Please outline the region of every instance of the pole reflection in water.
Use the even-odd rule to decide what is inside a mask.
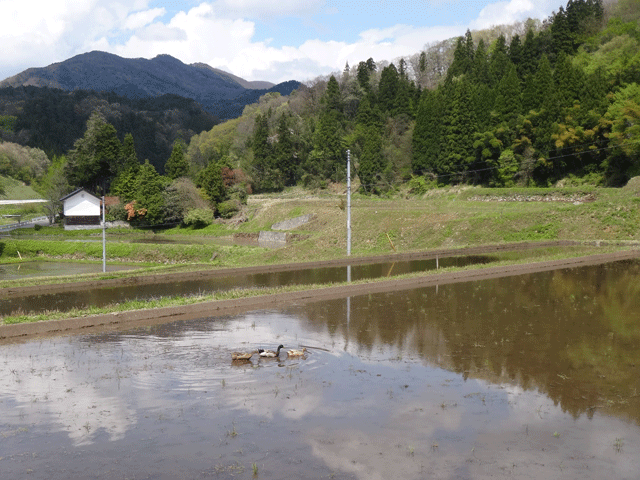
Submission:
[[[246,478],[255,463],[262,478],[414,479],[433,478],[557,478],[559,474],[565,478],[638,478],[637,459],[640,447],[640,269],[637,262],[622,263],[452,285],[435,288],[396,291],[293,306],[277,311],[261,311],[230,317],[200,319],[123,332],[47,338],[0,346],[0,427],[2,446],[1,470],[6,478],[84,478],[88,473],[99,478],[140,477],[185,478]],[[231,363],[231,351],[275,347],[282,342],[286,349],[309,346],[305,358],[253,359],[241,365]]]

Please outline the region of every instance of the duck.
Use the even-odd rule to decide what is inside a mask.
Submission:
[[[265,357],[270,358],[278,357],[280,353],[280,350],[285,347],[283,345],[279,345],[276,352],[269,350],[258,349],[259,354],[261,357]]]
[[[288,353],[288,356],[296,357],[297,356],[303,356],[305,355],[307,351],[306,347],[304,347],[300,350],[294,349],[288,350],[287,355]]]
[[[235,361],[247,361],[251,358],[253,354],[249,352],[233,352],[232,355],[232,360]]]

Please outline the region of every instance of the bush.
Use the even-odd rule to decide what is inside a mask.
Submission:
[[[199,228],[203,228],[211,224],[213,220],[214,215],[211,209],[200,208],[196,208],[188,211],[183,220],[183,224],[188,227]]]
[[[222,202],[217,205],[218,214],[223,218],[228,219],[232,217],[241,210],[241,203],[236,200],[227,200],[229,201]]]
[[[107,207],[107,210],[105,214],[105,219],[107,222],[122,221],[128,221],[128,215],[123,204],[119,203]]]
[[[425,194],[430,189],[435,187],[434,181],[428,182],[424,176],[414,176],[408,181],[409,193],[411,194],[420,196]]]

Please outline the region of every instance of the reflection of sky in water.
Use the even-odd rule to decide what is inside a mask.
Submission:
[[[359,298],[347,320],[344,301],[324,302],[325,314],[319,306],[293,306],[285,311],[254,312],[236,317],[197,320],[120,333],[46,339],[0,346],[0,424],[1,470],[16,479],[30,471],[30,478],[86,477],[83,465],[99,457],[107,465],[104,478],[161,476],[175,478],[250,476],[252,463],[258,464],[262,478],[318,478],[322,477],[370,479],[403,478],[640,478],[636,467],[640,438],[638,426],[596,410],[594,416],[566,414],[562,404],[554,402],[537,385],[547,388],[544,377],[530,378],[527,390],[518,381],[472,365],[464,376],[452,367],[453,337],[445,338],[436,323],[424,328],[411,324],[392,338],[381,323],[370,322],[383,301],[363,307]],[[286,348],[311,347],[305,359],[253,359],[249,364],[231,365],[230,351],[275,348],[281,342]],[[489,343],[474,331],[475,348],[468,352],[480,363]],[[553,373],[551,383],[565,381]],[[396,298],[391,311],[403,303]],[[426,346],[415,347],[418,337]]]

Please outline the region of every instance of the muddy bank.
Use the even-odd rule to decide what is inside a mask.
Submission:
[[[7,339],[65,332],[69,333],[106,328],[121,329],[144,325],[154,325],[169,322],[225,315],[232,315],[253,310],[279,307],[286,305],[320,301],[381,292],[402,290],[519,275],[559,269],[595,265],[640,257],[640,250],[626,251],[526,264],[492,267],[473,270],[433,274],[422,277],[403,279],[395,279],[350,285],[344,285],[287,293],[230,300],[201,302],[197,304],[117,313],[78,318],[0,326],[0,339]],[[283,268],[309,268],[310,264],[300,264],[295,266],[287,265],[258,267],[253,271],[278,271]],[[466,249],[464,253],[485,253],[498,251],[501,246]],[[353,264],[365,260],[361,259],[346,259],[329,262],[316,262],[323,265],[340,265],[349,263]],[[427,252],[420,254],[412,254],[388,256],[395,259],[418,255],[423,259],[427,255],[443,255],[439,253]],[[229,274],[229,269],[217,272]],[[520,244],[524,249],[533,247]],[[455,254],[462,254],[458,249]],[[533,244],[538,248],[541,244]],[[233,269],[248,271],[249,269]]]

